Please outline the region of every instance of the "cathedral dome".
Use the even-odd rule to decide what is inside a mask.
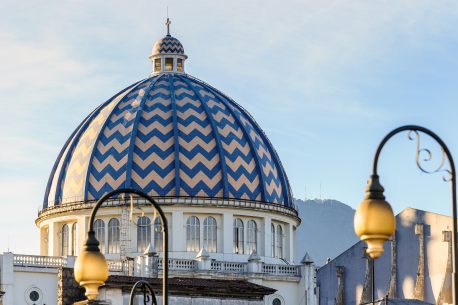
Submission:
[[[123,187],[139,189],[155,197],[193,197],[216,198],[257,201],[293,207],[293,201],[288,180],[276,152],[264,133],[247,111],[223,93],[204,82],[184,73],[181,60],[186,59],[183,47],[179,41],[169,35],[155,43],[150,59],[153,61],[154,71],[150,77],[126,88],[98,107],[79,125],[64,145],[53,167],[45,193],[43,208],[70,202],[97,200],[110,191]],[[177,56],[168,62],[170,54]]]

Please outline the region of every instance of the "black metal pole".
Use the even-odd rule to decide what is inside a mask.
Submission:
[[[443,140],[437,135],[429,129],[415,125],[405,125],[395,129],[386,135],[380,143],[376,151],[373,162],[373,168],[372,175],[378,177],[377,168],[380,154],[384,146],[390,138],[399,133],[405,131],[411,131],[416,132],[418,137],[418,132],[424,133],[431,137],[439,144],[449,163],[450,168],[447,172],[450,174],[450,178],[452,198],[452,210],[453,232],[452,237],[453,275],[452,279],[453,295],[453,304],[457,305],[458,295],[458,291],[457,286],[458,280],[457,265],[458,267],[457,246],[457,231],[458,231],[457,214],[456,179],[456,174],[454,161],[449,149]],[[422,171],[428,173],[439,172],[444,164],[443,161],[437,170],[430,172],[423,169],[419,163],[419,154],[421,150],[419,147],[419,142],[417,142],[417,164]],[[431,154],[428,150],[425,151],[429,153],[430,158]]]
[[[372,262],[372,271],[371,269],[372,275],[372,304],[375,305],[375,259],[371,258]]]
[[[95,233],[93,229],[93,225],[95,220],[96,213],[104,202],[114,196],[120,194],[134,194],[146,200],[153,205],[158,212],[160,216],[162,221],[163,243],[163,268],[162,291],[162,305],[168,305],[168,223],[164,213],[158,203],[152,198],[148,195],[138,190],[126,188],[121,188],[108,193],[98,200],[93,209],[90,217],[87,244],[95,241],[98,251],[98,242],[95,237]]]

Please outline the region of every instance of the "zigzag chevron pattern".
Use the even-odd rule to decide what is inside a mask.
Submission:
[[[246,141],[240,128],[236,123],[234,118],[231,113],[227,110],[225,105],[220,101],[209,91],[199,85],[195,85],[203,100],[211,110],[212,118],[215,120],[225,154],[225,160],[227,167],[229,193],[229,197],[233,198],[250,199],[255,198],[260,201],[261,197],[260,185],[255,162],[251,153],[249,145]]]
[[[62,198],[77,198],[81,201],[84,190],[85,180],[90,159],[90,155],[93,149],[97,135],[99,134],[101,127],[106,120],[110,112],[115,106],[127,93],[127,91],[117,97],[102,110],[92,121],[79,139],[68,165],[68,168],[65,174],[65,180],[62,185]]]
[[[268,196],[266,199],[266,201],[277,203],[282,203],[282,188],[281,183],[279,180],[278,172],[266,145],[262,140],[259,134],[255,130],[251,124],[246,117],[242,116],[238,109],[233,108],[234,112],[238,113],[239,118],[242,123],[249,132],[249,136],[254,144],[257,153],[261,163],[262,169],[262,173],[264,176],[264,187],[266,191]]]
[[[216,141],[213,135],[211,124],[202,104],[202,103],[193,91],[186,83],[176,79],[173,84],[175,95],[178,123],[180,151],[179,155],[180,165],[180,176],[184,182],[181,186],[180,191],[180,196],[222,197],[223,191],[221,166]]]
[[[100,198],[104,194],[120,187],[125,183],[127,155],[130,143],[132,129],[134,120],[139,111],[139,106],[144,95],[149,93],[145,92],[150,85],[152,80],[143,83],[134,90],[128,93],[126,97],[120,99],[107,121],[107,123],[104,127],[95,149],[89,170],[88,198],[93,199]]]
[[[153,47],[152,55],[163,54],[184,54],[184,50],[183,46],[178,39],[175,38],[171,36],[167,36],[157,41]]]
[[[102,108],[70,143],[60,159],[52,181],[48,199],[61,201],[97,199],[110,191],[127,185],[155,196],[198,196],[216,198],[232,198],[267,202],[291,206],[292,201],[287,180],[283,181],[279,171],[284,171],[272,147],[259,133],[259,129],[250,116],[230,99],[215,89],[187,75],[162,74],[145,80],[119,94]],[[166,38],[163,42],[164,47],[170,48],[177,47],[174,38]],[[285,185],[289,190],[283,191]]]
[[[133,186],[155,196],[173,196],[175,172],[174,159],[175,161],[171,94],[169,88],[169,83],[163,76],[155,85],[150,94],[150,98],[146,101],[141,118],[139,122],[133,157],[132,176]]]

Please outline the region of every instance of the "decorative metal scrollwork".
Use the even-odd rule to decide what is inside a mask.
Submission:
[[[120,193],[120,199],[124,201],[124,205],[128,207],[129,213],[129,221],[136,226],[140,226],[137,221],[138,217],[142,217],[146,215],[146,211],[141,207],[140,203],[135,201],[132,193],[126,194],[122,193],[121,195]],[[152,207],[153,209],[152,219],[154,220],[158,215],[157,211],[151,203],[147,202],[142,202],[141,204],[147,207]],[[135,215],[139,215],[136,220]],[[126,195],[128,195],[128,198],[126,198]]]
[[[149,284],[149,283],[143,280],[140,280],[135,283],[131,290],[130,298],[129,301],[129,305],[133,304],[133,301],[136,294],[136,289],[141,289],[141,292],[143,296],[143,304],[145,305],[149,305],[149,304],[153,305],[157,305],[157,302],[156,297],[152,288]]]
[[[416,162],[417,166],[423,173],[432,174],[441,172],[445,173],[442,178],[444,182],[450,182],[452,178],[452,172],[448,169],[444,167],[446,163],[447,157],[445,151],[443,147],[441,147],[441,158],[440,162],[438,166],[432,170],[428,170],[423,166],[422,162],[428,162],[433,160],[433,154],[430,149],[421,146],[421,135],[419,131],[415,130],[410,130],[408,133],[408,139],[412,141],[416,141]]]

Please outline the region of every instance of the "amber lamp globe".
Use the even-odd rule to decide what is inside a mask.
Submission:
[[[98,288],[103,285],[108,278],[108,265],[104,255],[100,251],[98,246],[99,244],[93,231],[89,231],[87,240],[84,249],[78,256],[75,263],[74,274],[75,279],[80,286],[84,287],[86,291],[85,294],[88,300],[95,300],[98,295]]]
[[[384,190],[379,181],[378,175],[372,175],[369,180],[366,189],[366,196],[357,209],[354,218],[354,229],[359,238],[367,243],[367,253],[371,258],[376,259],[380,257],[384,251],[383,247],[383,243],[391,237],[395,233],[396,223],[393,211],[390,205],[385,199],[383,192]]]

